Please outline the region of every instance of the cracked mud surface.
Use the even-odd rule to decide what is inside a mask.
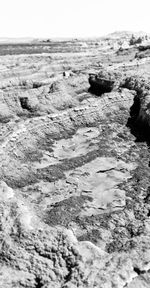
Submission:
[[[136,60],[130,61],[133,51],[129,50],[125,57],[117,56],[115,51],[109,55],[109,51],[99,50],[94,49],[89,46],[87,51],[45,54],[9,55],[0,57],[0,158],[0,285],[5,288],[20,287],[34,288],[39,287],[47,288],[54,287],[64,288],[77,287],[119,288],[150,287],[150,171],[149,130],[150,123],[149,116],[150,106],[149,57],[143,64],[143,60],[139,60],[139,66],[141,70],[136,71]],[[121,75],[119,85],[109,93],[104,93],[99,97],[89,91],[88,74],[90,69],[94,67],[96,72],[100,60],[104,66],[117,74]],[[143,68],[146,72],[143,77]],[[64,70],[69,73],[63,74]],[[112,66],[108,67],[110,61]]]

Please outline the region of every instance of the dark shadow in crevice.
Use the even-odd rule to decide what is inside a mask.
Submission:
[[[147,122],[142,120],[140,116],[139,118],[140,110],[140,100],[138,96],[136,95],[134,98],[134,102],[130,109],[130,116],[126,125],[128,127],[129,127],[131,132],[136,138],[135,142],[146,142],[149,147],[150,147],[150,128]]]
[[[35,279],[35,287],[38,288],[42,288],[43,286],[40,276],[39,278],[38,275]]]
[[[139,275],[143,274],[147,271],[139,269],[138,267],[134,267],[134,271]]]
[[[32,110],[29,104],[29,100],[28,97],[20,97],[20,102],[22,109],[25,109],[31,112]]]
[[[100,96],[104,93],[106,92],[100,90],[99,88],[95,89],[94,89],[91,87],[89,87],[88,92],[95,96]]]
[[[112,88],[110,87],[106,87],[105,85],[105,87],[98,85],[95,84],[94,86],[90,86],[88,90],[88,92],[92,94],[93,95],[97,96],[101,96],[105,93],[109,93],[112,92]]]

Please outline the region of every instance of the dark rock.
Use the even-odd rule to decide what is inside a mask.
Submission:
[[[114,86],[115,80],[114,76],[110,73],[106,71],[103,70],[97,74],[89,74],[89,82],[91,86],[89,90],[97,95],[100,95],[104,93],[111,92]]]

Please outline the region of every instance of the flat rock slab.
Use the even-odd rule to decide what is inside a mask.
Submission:
[[[90,216],[90,215],[102,213],[103,210],[112,210],[116,209],[121,208],[125,205],[125,191],[121,190],[117,187],[121,182],[126,181],[130,176],[130,172],[137,167],[132,163],[128,164],[122,161],[118,161],[114,158],[106,157],[99,157],[92,161],[79,168],[78,168],[73,171],[65,172],[66,176],[68,182],[69,181],[76,184],[81,192],[82,195],[90,196],[90,201],[86,201],[81,215],[86,216],[84,215]]]
[[[55,141],[52,147],[53,152],[45,151],[44,150],[43,156],[40,160],[40,164],[39,162],[35,163],[35,168],[37,169],[47,167],[47,166],[57,164],[64,159],[69,159],[80,156],[85,155],[89,152],[97,149],[99,147],[95,144],[99,141],[97,138],[100,134],[100,127],[99,129],[95,127],[91,127],[89,128],[81,128],[77,130],[76,134],[74,134],[71,138],[58,140],[59,141]]]

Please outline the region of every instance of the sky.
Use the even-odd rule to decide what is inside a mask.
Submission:
[[[38,38],[67,37],[98,37],[118,30],[139,31],[144,31],[150,34],[150,0],[144,0],[140,1],[136,0],[0,0],[0,37],[31,37]]]

